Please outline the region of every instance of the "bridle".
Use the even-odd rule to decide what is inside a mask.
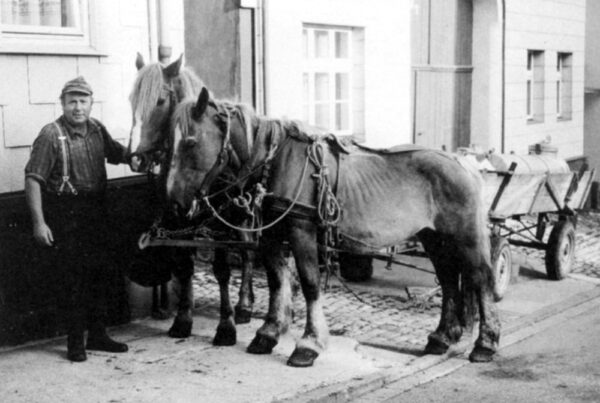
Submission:
[[[168,153],[173,144],[169,144],[172,142],[169,129],[170,119],[173,114],[178,101],[177,98],[176,93],[172,85],[163,85],[163,91],[167,93],[166,99],[169,101],[169,109],[167,112],[167,117],[157,131],[161,134],[151,143],[151,147],[143,152],[132,152],[130,158],[136,157],[147,160],[148,164],[146,168],[146,173],[152,174],[155,166],[160,166],[165,158],[165,154]],[[163,98],[159,97],[159,101]]]
[[[223,114],[226,116],[225,131],[220,151],[214,164],[205,176],[195,197],[202,199],[207,196],[210,187],[223,170],[229,165],[230,161],[235,160],[239,165],[239,159],[233,149],[231,142],[231,113],[228,107],[223,108],[224,113],[219,111],[215,104],[211,105],[217,109],[217,115]]]

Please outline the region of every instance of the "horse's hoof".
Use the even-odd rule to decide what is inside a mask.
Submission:
[[[449,347],[449,345],[435,338],[429,338],[429,340],[425,348],[424,352],[425,354],[438,355],[442,355],[446,353]]]
[[[192,322],[183,321],[179,321],[175,320],[168,332],[168,336],[172,338],[186,338],[190,336],[192,327]]]
[[[250,344],[247,348],[247,352],[253,354],[270,354],[278,341],[274,339],[263,336],[257,334]]]
[[[480,363],[489,362],[493,360],[493,356],[495,353],[495,351],[491,349],[479,346],[475,346],[471,353],[470,352],[469,358],[470,362],[476,363]]]
[[[247,309],[241,308],[237,306],[236,305],[235,310],[234,320],[236,324],[245,324],[250,322],[251,321],[251,317],[252,311]]]
[[[230,346],[235,345],[237,340],[236,337],[236,331],[235,327],[229,324],[225,324],[223,325],[219,324],[217,328],[215,336],[213,340],[213,345],[218,346]]]
[[[287,365],[294,367],[308,367],[312,366],[315,360],[319,355],[316,351],[306,348],[296,348],[292,354],[287,361]]]

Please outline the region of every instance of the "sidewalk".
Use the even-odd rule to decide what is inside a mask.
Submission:
[[[0,351],[0,402],[319,402],[356,400],[363,394],[389,386],[395,388],[427,381],[429,374],[468,364],[466,356],[472,347],[470,335],[465,335],[461,343],[444,356],[421,356],[427,333],[435,328],[439,315],[439,306],[435,301],[428,306],[418,306],[383,287],[370,292],[363,287],[355,288],[365,302],[359,302],[335,284],[324,300],[332,334],[328,350],[319,357],[312,368],[292,368],[284,365],[294,346],[294,339],[301,336],[304,312],[297,313],[300,318],[270,356],[256,356],[244,352],[262,321],[254,317],[250,324],[238,326],[238,344],[232,347],[214,347],[211,342],[217,325],[215,293],[207,276],[199,272],[197,280],[195,319],[192,338],[183,340],[167,338],[166,332],[172,321],[145,319],[111,330],[116,339],[128,342],[131,350],[123,355],[89,351],[87,362],[74,364],[66,360],[66,343],[63,337]],[[510,286],[504,300],[497,304],[503,325],[501,346],[519,340],[520,335],[544,330],[543,321],[563,315],[600,297],[600,276],[590,276],[580,268],[589,261],[579,261],[574,275],[560,282],[545,279],[542,260],[527,255],[520,280]],[[381,272],[387,286],[397,280],[396,290],[433,281],[428,274],[402,273],[392,279],[390,272]],[[582,248],[582,256],[589,256],[597,247],[596,231],[582,230],[586,247]],[[264,313],[265,290],[258,281],[256,317]]]
[[[418,373],[470,348],[467,338],[447,356],[419,356],[418,351],[395,352],[359,345],[354,339],[336,336],[331,337],[329,350],[318,359],[314,367],[303,369],[287,367],[284,363],[294,347],[294,338],[300,335],[296,329],[284,336],[272,355],[258,356],[247,354],[245,350],[260,322],[255,320],[247,325],[238,326],[238,344],[233,347],[213,347],[211,341],[217,322],[216,318],[197,315],[195,319],[193,336],[186,340],[169,339],[165,334],[170,322],[146,319],[112,330],[113,336],[130,344],[130,352],[123,354],[90,352],[88,362],[73,364],[66,360],[64,338],[24,346],[3,352],[0,356],[0,402],[11,402],[212,402],[327,401],[331,399],[343,401]],[[516,331],[530,326],[560,312],[599,297],[600,289],[595,282],[570,278],[560,282],[551,282],[541,279],[515,284],[503,302],[499,303],[504,325],[503,338]],[[468,363],[465,356],[460,356],[461,362]]]

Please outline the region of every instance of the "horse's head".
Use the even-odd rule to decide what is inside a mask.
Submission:
[[[187,96],[196,95],[201,85],[200,80],[189,70],[182,67],[182,56],[174,62],[166,66],[156,63],[145,65],[142,57],[139,53],[135,64],[139,71],[130,96],[133,116],[132,129],[130,134],[129,151],[132,156],[130,167],[134,172],[141,172],[147,170],[151,162],[156,161],[158,155],[165,151],[170,118],[177,103]]]
[[[226,108],[210,100],[208,90],[203,88],[197,100],[184,101],[177,107],[171,122],[173,134],[173,150],[167,182],[167,194],[169,199],[185,210],[190,210],[195,199],[204,197],[215,180],[220,175],[233,159],[237,159],[231,145],[230,135],[231,123],[231,112]],[[238,159],[235,163],[240,164]]]

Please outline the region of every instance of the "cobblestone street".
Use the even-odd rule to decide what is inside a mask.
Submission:
[[[330,328],[330,334],[352,337],[361,343],[398,351],[413,351],[423,348],[429,333],[437,326],[441,300],[439,293],[425,301],[418,298],[410,300],[406,293],[390,295],[366,291],[364,286],[358,290],[350,291],[334,279],[329,290],[324,296],[324,307]],[[600,213],[584,213],[579,216],[577,231],[576,259],[572,273],[600,279],[600,249],[597,244],[600,237]],[[204,314],[218,315],[219,294],[217,284],[209,266],[200,264],[197,268],[194,282],[195,310]],[[264,271],[256,270],[254,284],[256,297],[253,321],[258,326],[267,309],[268,301],[268,292]],[[300,335],[304,324],[305,311],[303,298],[300,293],[294,297],[295,320],[291,329]],[[544,267],[544,252],[534,249],[513,247],[513,253],[525,256],[528,263]],[[236,295],[240,281],[240,271],[234,271],[232,284],[230,288],[232,295]],[[502,312],[501,319],[504,325],[515,317],[512,312]],[[356,288],[354,284],[346,283],[351,289]],[[407,270],[395,266],[393,270]]]
[[[324,294],[324,308],[331,334],[352,337],[363,343],[397,349],[415,349],[426,341],[427,334],[437,326],[441,298],[437,295],[425,302],[392,296],[384,296],[362,291],[352,292],[339,284],[331,284],[329,291]],[[207,267],[200,267],[195,274],[194,289],[196,311],[218,315],[219,294],[216,281]],[[264,273],[260,272],[254,276],[254,287],[256,299],[252,322],[259,326],[259,319],[265,315],[268,307],[268,290]],[[300,292],[294,298],[294,319],[291,330],[301,334],[304,325],[305,311],[304,300]],[[238,272],[234,272],[231,290],[236,293],[239,287],[240,277]]]

